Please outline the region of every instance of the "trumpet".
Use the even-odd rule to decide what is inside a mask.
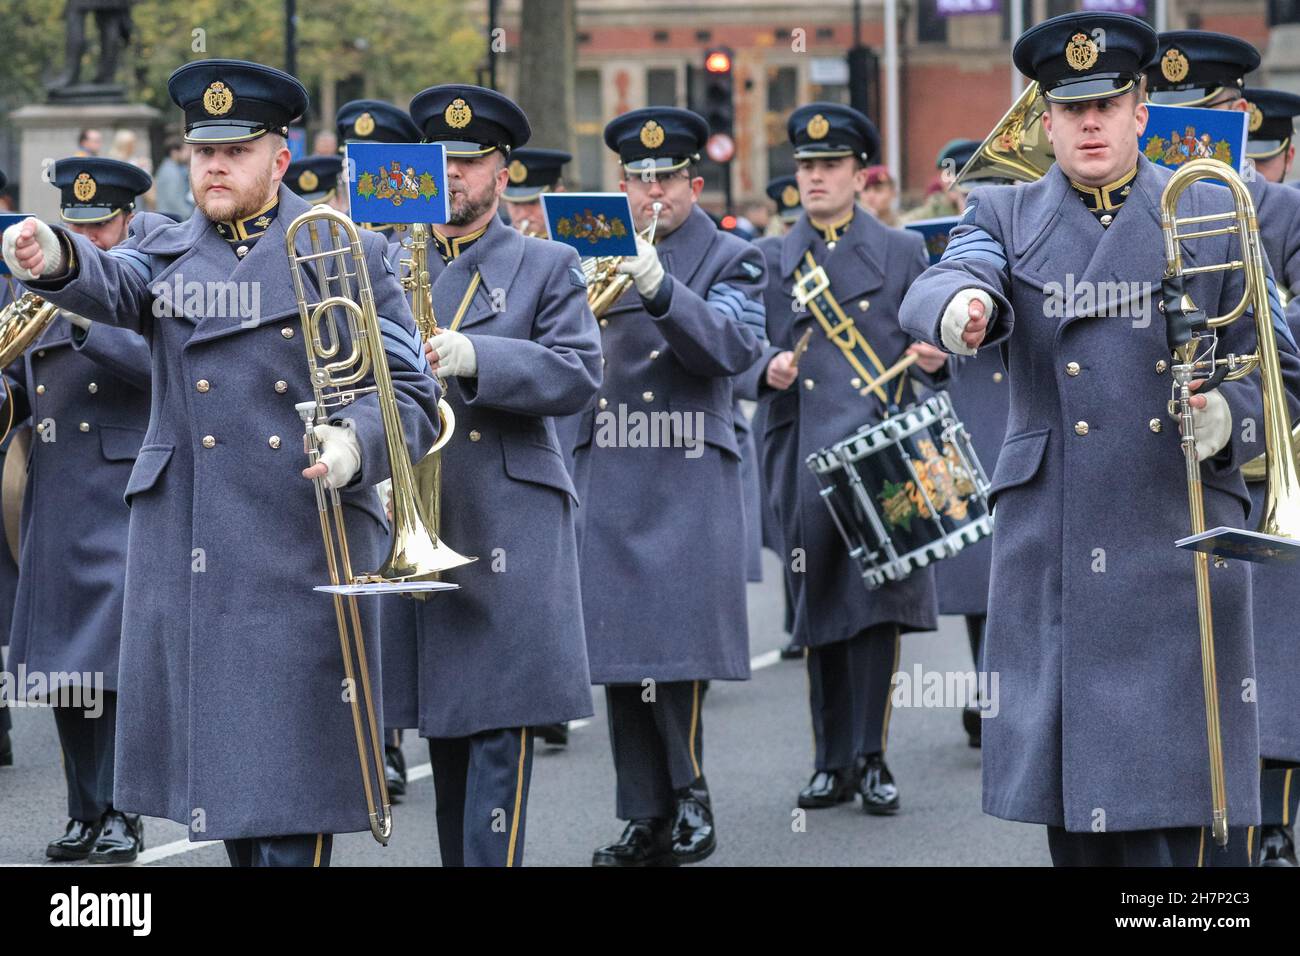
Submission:
[[[1260,373],[1265,440],[1265,504],[1259,532],[1290,544],[1300,537],[1300,477],[1292,448],[1290,426],[1267,288],[1267,271],[1254,206],[1245,182],[1228,166],[1214,159],[1196,159],[1182,165],[1167,182],[1160,201],[1166,260],[1160,307],[1169,325],[1168,340],[1175,360],[1172,369],[1175,393],[1170,409],[1180,417],[1192,535],[1206,532],[1200,469],[1196,453],[1191,402],[1191,383],[1199,378],[1211,385],[1241,379],[1257,369]],[[1211,790],[1213,835],[1220,847],[1228,842],[1227,804],[1207,552],[1194,552],[1196,589]],[[1245,290],[1233,310],[1219,317],[1205,317],[1185,291],[1185,278],[1196,273],[1242,269]],[[1178,218],[1176,209],[1183,191],[1201,180],[1217,181],[1230,188],[1235,206],[1230,212]],[[1227,263],[1184,267],[1181,244],[1193,238],[1236,234],[1240,243],[1240,258]],[[1257,351],[1245,356],[1215,357],[1216,330],[1240,318],[1252,308],[1257,336]],[[1183,224],[1194,224],[1195,232],[1179,233]],[[1207,223],[1229,221],[1226,225],[1207,227]]]
[[[440,569],[438,547],[414,490],[412,470],[384,348],[374,297],[359,231],[348,217],[326,205],[318,205],[297,217],[285,230],[288,258],[302,326],[314,399],[295,406],[305,426],[304,446],[312,466],[320,459],[320,449],[313,426],[328,422],[330,414],[373,392],[380,408],[392,478],[392,541],[389,556],[377,571],[358,574],[353,572],[340,496],[319,477],[313,483],[331,585],[376,584],[431,580]],[[372,836],[386,846],[392,830],[392,816],[386,783],[383,739],[377,719],[356,595],[332,593],[345,674],[350,687],[356,688],[350,702],[363,788]],[[320,301],[309,302],[303,272],[310,263],[315,274]],[[295,237],[305,227],[311,252],[299,253]],[[345,337],[351,351],[341,357]],[[371,375],[374,385],[362,384]]]
[[[58,307],[32,292],[25,292],[0,311],[0,368],[6,368],[23,354],[48,328],[59,311]],[[5,421],[0,441],[7,437],[14,424],[13,419],[14,410],[8,386],[0,375],[0,386],[4,392],[3,404]]]
[[[618,265],[627,257],[611,256],[587,257],[582,260],[582,266],[588,287],[588,303],[595,316],[601,318],[621,298],[633,281],[630,275],[618,272]],[[640,235],[646,242],[654,242],[663,203],[657,201],[652,204],[652,220]]]

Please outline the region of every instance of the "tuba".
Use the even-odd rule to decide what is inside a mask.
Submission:
[[[1194,536],[1206,532],[1200,466],[1196,456],[1190,385],[1196,379],[1207,380],[1201,394],[1223,381],[1233,381],[1259,370],[1264,412],[1266,496],[1259,532],[1290,548],[1300,536],[1300,486],[1267,288],[1267,267],[1253,204],[1246,183],[1227,165],[1212,159],[1196,159],[1183,164],[1167,183],[1160,200],[1166,262],[1160,306],[1168,324],[1168,337],[1173,356],[1174,396],[1170,410],[1180,417],[1192,532]],[[1194,568],[1201,652],[1211,790],[1213,837],[1223,847],[1228,841],[1227,801],[1218,702],[1218,692],[1207,550],[1196,550]],[[1218,317],[1205,317],[1185,291],[1185,278],[1196,273],[1242,269],[1245,287],[1240,301],[1230,312]],[[1205,180],[1221,183],[1232,192],[1235,207],[1231,212],[1177,218],[1178,199],[1191,184]],[[1220,264],[1184,267],[1181,244],[1195,238],[1236,234],[1240,243],[1240,259]],[[1215,356],[1216,330],[1241,317],[1252,309],[1257,335],[1257,351],[1248,355]],[[1178,232],[1184,223],[1195,226],[1192,232]]]
[[[352,568],[340,497],[320,479],[313,481],[331,585],[384,584],[432,580],[443,567],[442,554],[415,491],[413,474],[388,365],[363,246],[356,226],[342,213],[320,204],[293,220],[286,230],[286,246],[303,331],[314,400],[296,405],[305,427],[305,447],[311,465],[319,460],[320,448],[312,428],[328,421],[329,415],[367,394],[375,394],[381,412],[392,479],[392,540],[389,556],[377,571],[357,574]],[[356,690],[350,701],[363,787],[372,836],[386,846],[393,826],[385,773],[383,738],[377,721],[356,594],[332,593],[346,679]],[[311,265],[321,300],[309,303],[303,271]],[[311,252],[299,254],[295,236],[306,228]],[[350,351],[343,357],[344,327]],[[372,375],[374,385],[361,384]]]
[[[621,298],[633,281],[630,275],[618,272],[618,267],[625,257],[613,256],[587,257],[582,260],[582,267],[588,286],[588,303],[594,315],[599,319]],[[653,218],[640,237],[649,242],[654,242],[662,204],[656,201],[652,206]]]
[[[1009,180],[1017,182],[1032,182],[1042,178],[1054,161],[1054,152],[1040,121],[1045,108],[1037,83],[1030,83],[1024,91],[957,175],[956,184],[969,188],[983,180]]]
[[[43,299],[32,292],[26,292],[0,311],[0,369],[6,368],[23,354],[47,329],[59,311],[58,306]],[[0,441],[6,438],[13,426],[13,405],[7,384],[0,375],[0,388],[4,389],[3,408],[4,426],[0,434]]]

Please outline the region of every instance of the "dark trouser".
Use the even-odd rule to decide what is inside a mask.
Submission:
[[[807,649],[810,705],[815,742],[815,769],[819,771],[845,770],[852,767],[856,757],[885,752],[891,711],[891,677],[896,670],[900,645],[899,628],[894,624],[882,624],[867,629],[845,641]]]
[[[982,668],[982,656],[983,638],[987,615],[980,615],[966,615],[965,619],[968,632],[968,640],[970,645],[973,663],[977,672]]]
[[[112,805],[114,769],[114,755],[116,720],[116,693],[104,692],[102,696],[103,710],[97,717],[87,717],[83,708],[53,707],[58,736],[60,741],[68,796],[68,818],[92,824],[97,822]]]
[[[385,744],[386,747],[400,747],[402,742],[402,730],[394,728],[387,728],[384,730]]]
[[[1294,826],[1300,807],[1300,773],[1295,772],[1300,765],[1292,762],[1265,758],[1261,772],[1261,808],[1263,825]]]
[[[703,681],[658,682],[648,687],[637,685],[610,685],[606,687],[607,709],[613,760],[616,773],[617,817],[626,820],[672,817],[675,809],[675,792],[691,785],[702,776],[702,713]],[[653,689],[653,700],[645,700]]]
[[[1116,867],[1200,867],[1249,866],[1258,840],[1257,828],[1230,827],[1228,847],[1221,849],[1216,845],[1209,827],[1170,828],[1119,832],[1087,833],[1067,832],[1063,827],[1047,826],[1047,835],[1053,865],[1059,867],[1107,866]]]
[[[436,800],[436,820],[443,866],[517,866],[522,864],[526,813],[534,747],[533,733],[528,727],[487,731],[461,738],[429,738],[428,742]]]
[[[329,867],[332,848],[332,834],[307,834],[275,837],[233,839],[223,841],[232,867]]]

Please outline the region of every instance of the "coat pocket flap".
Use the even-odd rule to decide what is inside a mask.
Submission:
[[[1050,436],[1050,428],[1019,434],[1006,438],[999,453],[990,488],[990,504],[1001,491],[1027,483],[1038,473]]]
[[[129,505],[132,495],[148,490],[154,486],[173,455],[174,445],[149,444],[140,447],[124,493],[124,499]]]
[[[675,447],[693,448],[700,440],[729,452],[736,460],[741,457],[730,410],[725,415],[706,407],[669,400],[670,418],[669,423]]]
[[[106,460],[113,461],[131,460],[136,458],[143,442],[144,430],[119,426],[100,425],[99,429],[102,454]]]
[[[566,493],[576,502],[578,496],[559,452],[550,446],[506,435],[502,435],[502,445],[505,471],[512,479],[544,485]]]

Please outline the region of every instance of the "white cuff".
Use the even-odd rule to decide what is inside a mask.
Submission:
[[[1217,391],[1212,391],[1206,394],[1207,404],[1205,409],[1192,409],[1194,435],[1196,439],[1197,461],[1204,461],[1221,451],[1228,443],[1231,437],[1232,421],[1231,411],[1228,401]]]
[[[981,289],[967,288],[957,292],[947,306],[941,320],[941,337],[944,347],[953,354],[964,356],[974,356],[977,350],[969,347],[962,341],[962,333],[970,320],[969,305],[974,300],[979,300],[984,304],[986,318],[991,322],[995,310],[991,297]]]
[[[314,426],[314,434],[321,447],[319,460],[326,463],[328,470],[324,480],[327,486],[333,489],[339,489],[349,484],[360,470],[361,460],[359,442],[352,428],[340,425],[323,424]]]
[[[44,270],[39,275],[28,271],[17,263],[15,251],[18,234],[26,220],[13,224],[4,231],[2,243],[3,258],[13,275],[22,282],[38,279],[43,275],[55,275],[63,270],[63,252],[57,237],[49,225],[39,219],[30,216],[36,224],[35,237],[45,258]]]

